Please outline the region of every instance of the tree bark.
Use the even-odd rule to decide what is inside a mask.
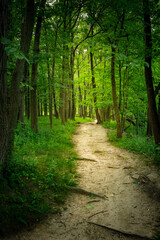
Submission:
[[[115,74],[115,49],[112,45],[111,50],[112,50],[111,65],[111,78],[112,90],[112,94],[114,109],[116,118],[117,128],[117,138],[121,138],[122,136],[122,132],[121,128],[120,117],[118,105],[117,100],[116,89]]]
[[[0,164],[2,164],[2,172],[3,172],[7,163],[8,149],[8,126],[7,107],[7,55],[5,49],[5,45],[3,45],[0,40],[0,140]],[[7,38],[7,32],[8,28],[7,24],[8,8],[8,1],[6,0],[0,0],[0,10],[1,8],[0,17],[0,39],[3,38]]]
[[[56,64],[55,59],[55,53],[57,45],[58,31],[58,23],[57,25],[55,38],[54,45],[54,51],[53,56],[52,71],[52,89],[51,87],[52,91],[53,98],[54,104],[54,114],[57,119],[59,118],[59,114],[57,109],[56,98],[55,87],[54,83],[55,79],[54,80],[55,70],[55,62]]]
[[[25,115],[29,120],[30,114],[30,91],[29,87],[26,87],[25,96]],[[27,83],[28,85],[29,83],[29,65],[26,61],[25,66],[25,80]]]
[[[91,50],[90,53],[90,57],[91,67],[92,81],[92,87],[94,91],[93,94],[93,98],[95,110],[97,122],[97,124],[100,124],[101,123],[101,119],[97,106],[96,107],[97,101],[97,97],[95,92],[96,88],[96,85],[94,73],[93,58],[93,54]]]
[[[41,30],[43,18],[43,15],[44,11],[42,13],[42,10],[44,10],[45,4],[46,0],[42,0],[40,6],[39,15],[38,13],[36,28],[35,32],[34,45],[33,54],[34,58],[34,62],[32,65],[31,81],[31,85],[33,89],[31,91],[31,127],[32,131],[37,132],[38,132],[38,125],[37,108],[37,82],[38,64],[38,59],[39,49]]]
[[[16,127],[18,114],[19,102],[20,91],[19,90],[20,82],[23,81],[24,75],[24,70],[25,60],[23,59],[18,59],[16,63],[16,66],[13,73],[12,78],[10,94],[10,100],[9,115],[8,119],[9,129],[9,151],[11,154],[14,144],[14,132]],[[25,56],[28,56],[32,35],[34,23],[34,14],[35,16],[34,9],[34,0],[28,0],[27,3],[26,8],[26,12],[24,21],[22,29],[21,44],[21,50]]]
[[[160,144],[160,123],[158,118],[158,114],[155,100],[155,96],[154,91],[152,77],[152,65],[151,67],[152,61],[152,45],[151,26],[150,14],[149,1],[147,0],[143,0],[144,21],[144,25],[145,45],[145,60],[146,64],[145,65],[145,78],[147,90],[148,103],[149,107],[149,112],[154,138],[156,144]]]

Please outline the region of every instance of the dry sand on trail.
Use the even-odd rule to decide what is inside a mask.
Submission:
[[[141,158],[141,156],[130,153],[124,150],[111,145],[107,139],[106,130],[101,126],[94,123],[86,123],[80,125],[73,137],[75,148],[80,159],[78,162],[78,172],[80,175],[79,186],[83,189],[107,197],[104,199],[75,193],[71,194],[66,203],[62,208],[61,214],[51,216],[46,220],[36,226],[36,228],[30,231],[26,231],[14,237],[6,238],[9,240],[15,240],[17,239],[24,240],[99,240],[103,239],[110,240],[135,240],[145,239],[151,238],[156,225],[160,222],[160,189],[160,177],[155,167],[147,166]],[[122,233],[127,233],[127,235]]]

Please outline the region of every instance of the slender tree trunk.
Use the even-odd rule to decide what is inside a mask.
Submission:
[[[35,32],[34,45],[33,54],[36,61],[35,60],[33,64],[32,65],[31,81],[31,85],[33,89],[31,91],[31,127],[32,131],[37,132],[38,132],[38,125],[37,108],[37,78],[38,66],[38,62],[36,58],[37,58],[39,53],[39,49],[41,30],[43,18],[42,14],[43,16],[42,10],[44,10],[46,0],[41,0],[39,15],[38,14],[36,28]]]
[[[79,108],[79,116],[82,117],[83,116],[83,112],[82,99],[81,87],[79,86],[78,90],[79,88],[79,106],[78,104]]]
[[[147,136],[150,137],[152,136],[152,129],[150,117],[149,113],[149,109],[148,108],[147,115]]]
[[[45,92],[44,95],[45,93],[44,100],[44,116],[47,116],[48,112],[47,99],[47,92],[45,90]]]
[[[91,66],[92,82],[92,87],[94,91],[93,94],[93,99],[95,108],[96,118],[97,120],[97,124],[100,124],[101,122],[100,114],[99,113],[97,106],[96,107],[97,101],[97,97],[95,92],[96,88],[96,85],[94,73],[93,58],[93,54],[91,50],[90,52],[90,56]]]
[[[42,98],[41,100],[40,107],[41,111],[40,109],[40,115],[43,116],[43,107]]]
[[[24,99],[25,93],[25,87],[23,87],[22,89],[21,87],[20,94],[20,101],[19,105],[20,103],[19,112],[19,120],[21,123],[23,128],[24,126],[24,105],[25,107],[24,103],[25,97]]]
[[[38,116],[41,116],[40,109],[40,102],[39,95],[37,100],[38,102],[38,107],[37,105],[38,109]]]
[[[158,111],[159,123],[160,121],[160,92],[158,95]]]
[[[59,116],[57,108],[56,99],[55,89],[54,82],[54,78],[55,64],[55,57],[53,57],[52,72],[52,91],[53,95],[54,107],[54,113],[56,118],[57,118],[58,120]]]
[[[118,105],[117,100],[116,89],[115,74],[115,49],[112,45],[111,49],[112,49],[111,67],[111,78],[112,90],[112,94],[114,109],[116,118],[117,126],[117,138],[121,138],[122,136],[122,132],[121,128],[120,117]]]
[[[145,64],[145,78],[147,90],[148,101],[149,109],[149,113],[151,121],[152,127],[153,132],[155,141],[156,144],[160,144],[160,123],[158,118],[158,114],[155,100],[155,96],[154,91],[152,77],[152,65],[151,67],[152,59],[152,44],[151,29],[150,12],[149,5],[149,1],[147,0],[143,0],[144,14],[144,24],[145,44],[145,61],[147,64],[148,65]]]
[[[68,101],[68,88],[69,70],[69,62],[68,53],[69,51],[67,43],[68,43],[67,40],[68,35],[67,26],[67,18],[68,2],[65,2],[64,5],[65,10],[65,14],[63,24],[63,44],[63,52],[62,69],[62,85],[61,89],[60,98],[61,104],[60,109],[61,123],[64,124],[67,122],[68,118],[68,108],[69,110]]]
[[[121,69],[121,62],[119,59],[119,112],[121,110],[121,106],[122,96],[122,91],[121,90],[122,86],[122,82]]]
[[[76,111],[75,98],[74,82],[74,62],[75,54],[73,53],[71,55],[70,65],[71,69],[71,82],[72,96],[72,105],[71,110],[72,108],[71,115],[71,119],[74,120],[75,120]],[[72,51],[73,52],[73,48]]]
[[[53,56],[52,71],[52,92],[54,104],[54,114],[57,119],[59,118],[59,114],[57,108],[56,98],[55,87],[54,83],[55,81],[54,77],[55,73],[55,62],[56,64],[55,59],[55,53],[57,45],[58,31],[58,23],[57,25],[55,38],[54,45],[54,51]]]
[[[30,114],[30,91],[29,87],[26,87],[25,94],[24,98],[25,98],[25,115],[29,120]],[[25,66],[25,71],[24,75],[25,73],[24,79],[25,77],[25,82],[29,84],[29,65],[26,61]]]
[[[86,98],[87,93],[86,88],[86,84],[84,80],[84,100],[83,113],[83,118],[84,120],[87,116],[87,111]]]
[[[23,81],[24,75],[24,70],[25,60],[23,59],[18,59],[13,73],[11,85],[10,96],[9,119],[8,117],[9,131],[9,152],[11,153],[13,148],[14,142],[14,132],[16,127],[17,121],[19,102],[20,91],[19,90],[20,82]],[[21,51],[25,54],[23,55],[28,56],[32,35],[34,23],[34,0],[28,0],[27,2],[26,9],[26,13],[22,29],[21,44]]]
[[[0,40],[0,164],[2,164],[2,171],[4,174],[5,167],[7,163],[8,149],[8,127],[7,108],[7,55],[5,51],[5,45],[3,45]],[[0,39],[3,38],[7,38],[7,32],[8,26],[7,26],[8,6],[8,1],[6,0],[0,0],[0,7],[1,11],[0,16]]]

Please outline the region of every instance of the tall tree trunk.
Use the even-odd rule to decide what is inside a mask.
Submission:
[[[55,65],[56,61],[54,60],[56,60],[55,53],[57,45],[58,31],[58,23],[57,25],[55,37],[54,46],[53,58],[52,69],[52,89],[51,87],[52,91],[53,98],[54,104],[54,114],[57,119],[59,118],[59,114],[57,108],[56,98],[55,87],[55,81],[54,77],[55,73]]]
[[[147,115],[147,136],[150,137],[152,136],[152,129],[150,117],[149,113],[149,109],[148,108]]]
[[[37,109],[38,107],[38,116],[41,116],[40,109],[40,100],[39,95],[37,101],[38,101],[37,105],[38,103]]]
[[[121,111],[121,107],[122,95],[122,90],[121,92],[122,85],[122,81],[121,70],[122,66],[121,68],[121,62],[119,59],[119,111]]]
[[[160,93],[159,91],[158,98],[158,111],[159,123],[160,121]]]
[[[26,87],[25,96],[25,115],[29,120],[30,114],[30,91],[29,87]],[[28,85],[29,83],[29,65],[26,61],[25,66],[25,74],[24,72],[25,76],[23,77],[25,77],[25,81]]]
[[[19,120],[21,123],[23,128],[24,126],[24,119],[25,103],[25,95],[26,87],[22,87],[20,90],[20,95],[19,110]],[[23,82],[27,82],[28,74],[28,70],[29,66],[27,62],[25,62],[24,71],[24,77]]]
[[[92,81],[92,87],[94,91],[93,94],[93,98],[95,110],[97,122],[97,124],[100,124],[101,123],[101,119],[97,106],[96,107],[97,101],[97,97],[95,92],[96,88],[96,85],[94,73],[93,58],[93,54],[91,50],[90,53],[90,57],[91,67]]]
[[[35,33],[34,44],[33,55],[35,60],[33,64],[32,65],[31,81],[31,85],[33,89],[31,91],[31,127],[32,131],[37,132],[38,132],[38,125],[37,108],[37,78],[38,66],[38,62],[36,58],[37,58],[39,53],[39,49],[41,30],[43,18],[44,9],[46,0],[41,0],[39,14],[38,13],[36,28]],[[43,13],[42,11],[43,9]]]
[[[44,102],[44,116],[47,116],[48,112],[47,99],[47,93],[45,91]]]
[[[112,90],[112,94],[114,109],[116,118],[117,128],[117,138],[121,138],[122,136],[122,132],[121,128],[120,117],[118,105],[117,100],[116,89],[115,74],[115,49],[112,45],[111,49],[112,49],[111,65],[111,78]]]
[[[54,78],[55,64],[55,57],[53,57],[52,72],[52,89],[54,104],[54,113],[56,118],[58,119],[59,118],[58,109],[57,111],[56,97],[55,89],[54,82],[55,81]]]
[[[68,50],[67,39],[68,35],[67,26],[67,15],[68,5],[68,1],[64,2],[65,15],[63,21],[63,40],[63,52],[62,69],[62,81],[61,85],[62,85],[61,89],[60,98],[61,104],[60,109],[61,123],[64,124],[67,122],[68,118],[68,87],[69,71],[69,67]]]
[[[152,77],[152,65],[151,67],[152,59],[152,46],[151,27],[150,14],[149,1],[147,0],[143,0],[144,16],[144,24],[145,44],[145,63],[146,61],[145,68],[145,78],[147,90],[148,101],[149,109],[149,113],[151,121],[154,138],[156,144],[160,144],[160,123],[158,118],[158,114],[155,100],[155,96],[154,91]]]
[[[7,55],[5,51],[5,45],[3,45],[0,40],[0,164],[2,164],[2,172],[4,172],[6,164],[7,164],[8,148],[8,127],[7,108]],[[6,0],[0,0],[0,7],[1,11],[0,16],[0,39],[5,38],[7,38],[7,32],[8,26],[7,26],[8,6],[8,1]]]
[[[86,99],[87,93],[86,88],[86,84],[84,80],[84,100],[83,113],[83,118],[84,120],[87,116],[87,110]]]
[[[19,98],[20,92],[19,90],[20,82],[23,81],[24,75],[24,70],[25,60],[23,59],[18,59],[16,63],[16,66],[13,73],[11,85],[10,96],[9,119],[8,117],[9,131],[9,152],[11,153],[14,143],[14,132],[16,127],[17,121],[19,102]],[[25,17],[22,29],[21,44],[21,51],[25,54],[23,55],[28,56],[32,35],[34,23],[34,14],[35,16],[34,9],[34,0],[27,0],[26,10]]]

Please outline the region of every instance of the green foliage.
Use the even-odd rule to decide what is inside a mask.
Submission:
[[[28,225],[38,221],[52,211],[57,211],[57,205],[64,202],[68,193],[67,186],[72,186],[76,185],[76,174],[75,170],[76,164],[75,160],[76,158],[75,154],[72,149],[73,143],[70,141],[71,135],[76,128],[76,122],[70,121],[64,126],[61,125],[59,120],[54,119],[53,124],[53,130],[50,129],[49,124],[49,119],[44,117],[41,118],[39,118],[39,128],[40,130],[38,134],[31,132],[27,122],[25,128],[24,128],[19,124],[16,130],[15,143],[15,150],[13,156],[10,160],[6,170],[5,177],[0,179],[0,225],[1,233],[15,230]]]
[[[118,139],[116,136],[116,130],[115,132],[116,127],[116,123],[113,121],[109,121],[111,122],[104,122],[103,125],[104,127],[109,129],[107,133],[109,140],[115,145],[121,148],[124,148],[132,152],[133,152],[145,155],[147,157],[148,157],[154,161],[159,165],[160,165],[160,147],[156,146],[152,138],[149,138],[145,136],[133,134],[131,133],[124,133],[122,139]]]
[[[160,232],[159,232],[156,234],[155,235],[153,238],[153,240],[160,240]]]
[[[76,117],[75,120],[76,122],[81,123],[93,122],[95,120],[91,118],[88,118],[88,117],[84,119],[79,117]]]

